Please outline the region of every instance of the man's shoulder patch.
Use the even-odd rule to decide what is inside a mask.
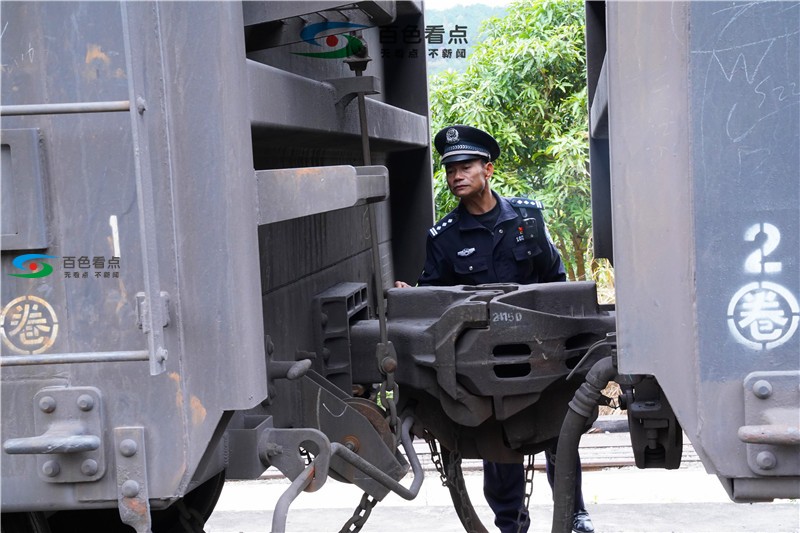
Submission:
[[[454,226],[458,219],[458,215],[455,210],[447,215],[429,229],[429,234],[433,239],[449,228]]]
[[[536,208],[541,210],[544,209],[543,204],[539,201],[521,197],[516,198],[509,198],[508,200],[511,205],[515,207],[524,208]]]

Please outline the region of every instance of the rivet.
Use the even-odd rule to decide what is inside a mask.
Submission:
[[[471,271],[473,270],[473,266],[469,266],[469,269],[467,270]]]
[[[133,498],[139,494],[140,490],[139,484],[134,480],[127,480],[122,484],[121,491],[124,497]]]
[[[119,449],[121,454],[126,457],[130,457],[136,454],[138,447],[137,443],[132,439],[125,439],[120,442]]]
[[[46,413],[50,413],[55,410],[57,405],[56,401],[53,397],[49,396],[43,396],[39,401],[39,406],[42,411]]]
[[[50,460],[45,462],[42,466],[42,471],[46,477],[56,477],[60,472],[60,466],[58,462],[53,460]]]
[[[765,380],[757,380],[753,385],[753,392],[755,396],[761,399],[765,399],[770,397],[773,393],[773,389],[771,383]]]
[[[140,96],[138,96],[136,102],[137,106],[137,110],[139,114],[143,114],[147,107],[146,100]]]
[[[86,459],[81,465],[81,472],[87,476],[91,476],[95,475],[98,471],[98,465],[96,461],[92,459]]]
[[[94,406],[94,399],[91,395],[83,394],[78,397],[77,402],[78,407],[83,411],[91,411]]]
[[[165,348],[161,347],[157,349],[156,356],[158,363],[162,363],[165,362],[168,357],[168,352]]]
[[[764,470],[769,470],[774,469],[777,464],[777,459],[775,455],[771,452],[767,451],[762,451],[757,454],[756,459],[756,463],[758,467]]]
[[[531,256],[532,255],[532,251],[528,250],[527,253],[527,255]]]
[[[503,234],[504,232],[503,228],[502,230],[501,228],[499,231],[500,234]]]

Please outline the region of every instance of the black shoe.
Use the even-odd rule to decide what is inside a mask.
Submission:
[[[587,511],[585,509],[577,512],[573,515],[573,531],[576,533],[594,533],[595,529]]]

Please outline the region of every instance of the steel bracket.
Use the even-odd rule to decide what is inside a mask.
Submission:
[[[737,430],[739,439],[746,444],[748,464],[752,471],[763,476],[800,476],[800,429],[797,416],[797,407],[800,403],[800,372],[796,371],[751,372],[744,380],[744,404],[745,424]]]
[[[683,434],[679,423],[666,397],[654,377],[646,376],[635,385],[626,389],[626,398],[630,435],[636,466],[641,469],[652,468],[676,469],[680,467],[683,447]]]
[[[358,76],[356,77],[350,77],[325,80],[325,82],[331,85],[335,91],[336,106],[343,109],[359,94],[369,95],[381,93],[381,80],[373,76]]]
[[[131,526],[139,533],[150,533],[152,526],[149,501],[145,449],[144,427],[119,427],[114,429],[114,441],[116,457],[116,475],[118,495],[118,505],[120,516],[123,522]]]
[[[269,428],[262,432],[258,441],[258,452],[263,464],[274,466],[290,479],[297,479],[307,467],[304,457],[300,453],[301,447],[315,455],[313,478],[304,489],[309,492],[314,492],[323,486],[327,479],[331,455],[331,444],[327,436],[319,430],[309,428],[285,429]]]
[[[144,292],[140,292],[136,294],[136,307],[137,327],[146,334],[150,333],[149,325],[151,312],[149,303]],[[165,291],[160,291],[160,303],[162,311],[160,315],[162,319],[161,327],[167,327],[170,321],[169,306],[169,294]]]
[[[100,391],[92,387],[68,388],[50,387],[39,390],[34,397],[34,426],[37,436],[5,440],[3,450],[10,454],[37,454],[37,469],[40,479],[50,483],[74,483],[95,481],[103,477],[106,468],[104,456],[102,402]]]
[[[313,301],[315,336],[315,348],[317,355],[316,370],[339,388],[349,392],[352,388],[352,371],[350,341],[350,321],[355,318],[366,318],[368,299],[367,286],[362,283],[341,283],[317,295]]]

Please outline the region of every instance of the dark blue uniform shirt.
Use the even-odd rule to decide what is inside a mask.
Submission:
[[[498,202],[500,211],[493,229],[488,229],[464,208],[461,204],[429,230],[426,260],[423,272],[418,281],[418,285],[475,285],[489,283],[510,283],[527,284],[560,281],[566,281],[565,270],[560,255],[546,232],[539,202],[522,198],[505,199],[492,192]]]

